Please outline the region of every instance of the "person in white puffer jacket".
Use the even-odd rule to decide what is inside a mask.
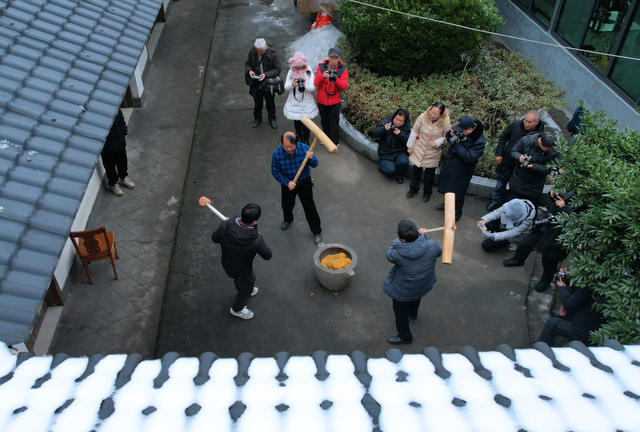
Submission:
[[[310,134],[310,130],[301,122],[302,117],[306,116],[312,119],[318,116],[319,112],[315,97],[314,74],[308,64],[308,58],[303,55],[299,50],[288,60],[290,67],[284,85],[285,90],[289,92],[288,97],[283,109],[284,116],[288,119],[294,121],[294,125],[298,141],[308,144]],[[304,90],[298,85],[304,83]]]

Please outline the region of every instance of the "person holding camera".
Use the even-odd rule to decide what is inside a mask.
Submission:
[[[302,117],[306,116],[312,119],[318,116],[319,111],[315,100],[314,93],[316,89],[314,82],[314,75],[308,64],[308,58],[298,51],[288,60],[290,67],[284,85],[284,89],[289,92],[283,111],[286,118],[294,121],[295,132],[300,142],[307,144],[309,143],[310,130],[301,121]]]
[[[277,129],[276,115],[276,111],[274,99],[274,93],[268,90],[265,85],[265,80],[269,78],[274,78],[280,75],[281,70],[280,63],[280,58],[276,50],[266,43],[265,38],[258,38],[249,52],[248,57],[245,63],[245,80],[247,85],[249,85],[249,92],[254,100],[254,119],[252,127],[256,128],[262,122],[262,114],[263,100],[265,101],[270,125],[273,129]]]
[[[397,234],[399,238],[394,239],[386,253],[387,260],[394,264],[384,284],[383,289],[386,294],[392,298],[397,334],[387,340],[392,345],[412,343],[412,336],[409,325],[409,318],[416,320],[421,298],[431,291],[436,281],[435,267],[437,258],[442,255],[442,249],[435,241],[427,236],[425,228],[418,229],[412,221],[403,220],[398,223]]]
[[[451,128],[448,109],[440,102],[436,102],[420,115],[413,127],[407,144],[411,168],[410,173],[411,179],[410,188],[405,197],[411,198],[418,193],[422,176],[424,176],[423,202],[429,202],[431,195],[435,177],[435,171],[439,164],[441,158],[442,146],[445,140],[445,135]]]
[[[539,337],[538,341],[543,342],[550,346],[554,344],[556,335],[562,336],[570,340],[578,340],[582,342],[586,345],[590,345],[589,336],[590,332],[597,330],[600,326],[603,317],[593,307],[594,302],[590,290],[580,287],[572,287],[566,273],[567,268],[562,268],[555,278],[558,289],[558,296],[562,304],[560,311],[559,316],[552,316],[548,318]]]
[[[502,205],[507,186],[517,162],[511,156],[511,152],[513,147],[520,138],[530,133],[541,132],[544,130],[544,123],[540,119],[540,115],[539,111],[533,110],[526,113],[524,118],[514,121],[504,129],[499,138],[495,152],[496,164],[496,186],[492,192],[490,202],[487,206],[487,210],[491,211],[496,209]]]
[[[526,135],[517,141],[511,153],[512,158],[517,162],[508,185],[510,189],[507,195],[507,199],[518,198],[528,199],[537,206],[539,200],[542,194],[548,171],[548,165],[556,159],[559,153],[555,150],[556,140],[554,134],[550,132],[534,133]]]
[[[317,89],[317,100],[321,121],[322,128],[326,135],[332,140],[335,145],[339,145],[339,128],[340,110],[342,97],[340,92],[344,91],[348,85],[348,73],[346,67],[340,58],[340,50],[335,47],[331,47],[328,53],[328,59],[318,65],[314,80],[314,84]]]
[[[558,193],[553,190],[541,197],[537,216],[533,223],[533,229],[519,243],[514,256],[503,261],[504,267],[514,267],[523,266],[528,256],[534,249],[541,253],[542,257],[543,274],[534,289],[538,292],[544,292],[550,284],[559,264],[567,257],[567,253],[557,240],[562,230],[554,223],[557,215],[563,213],[571,213],[577,210],[570,203],[574,193]]]
[[[491,212],[483,216],[477,223],[483,234],[483,241],[481,245],[486,252],[490,252],[501,248],[510,244],[517,244],[531,229],[536,213],[534,205],[529,200],[517,199],[513,199]]]
[[[398,184],[404,183],[404,174],[409,164],[407,149],[407,143],[411,130],[411,126],[409,112],[404,109],[397,109],[393,115],[386,117],[380,121],[373,132],[373,136],[378,138],[378,168],[380,172],[388,176],[393,176]]]
[[[456,221],[460,219],[467,189],[473,174],[476,164],[483,153],[486,142],[483,133],[483,126],[481,122],[468,115],[464,115],[459,118],[459,122],[452,129],[446,133],[445,137],[449,145],[440,171],[438,182],[438,192],[442,194],[449,192],[455,192],[455,217]],[[444,203],[435,206],[437,210],[444,211]]]

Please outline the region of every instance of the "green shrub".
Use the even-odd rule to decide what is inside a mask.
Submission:
[[[377,73],[396,75],[407,77],[419,77],[436,72],[445,72],[463,67],[466,59],[476,55],[478,44],[488,36],[482,33],[466,30],[361,5],[345,0],[340,3],[339,10],[340,21],[345,34],[362,65]],[[413,14],[492,31],[497,30],[503,22],[492,0],[367,0],[371,4]]]
[[[420,79],[405,79],[398,77],[377,75],[355,63],[352,47],[342,38],[341,45],[349,71],[349,86],[345,94],[346,102],[343,113],[356,128],[366,134],[371,134],[378,121],[401,107],[408,109],[413,122],[430,104],[440,101],[447,105],[453,122],[463,114],[469,114],[483,121],[488,145],[476,168],[476,175],[495,178],[495,159],[493,154],[500,132],[514,119],[533,109],[547,110],[564,104],[562,97],[564,92],[536,71],[529,62],[517,54],[511,53],[498,44],[488,41],[480,45],[480,61],[464,70],[448,74],[433,74]]]
[[[556,178],[556,189],[577,192],[576,203],[583,206],[584,210],[570,217],[563,217],[559,221],[562,227],[561,242],[571,253],[571,274],[574,283],[592,290],[597,307],[602,313],[606,321],[599,331],[592,333],[592,341],[599,344],[610,337],[627,344],[640,343],[640,133],[619,130],[615,123],[602,112],[584,115],[583,129],[574,142],[562,154],[564,173]]]

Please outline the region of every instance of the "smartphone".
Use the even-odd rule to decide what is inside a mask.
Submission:
[[[480,224],[479,227],[482,232],[485,233],[487,232],[487,229],[485,225],[484,224]]]
[[[260,76],[259,75],[255,75],[255,73],[251,78],[253,79],[260,80]]]

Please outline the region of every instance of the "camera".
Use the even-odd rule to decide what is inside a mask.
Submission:
[[[395,129],[398,129],[395,125],[391,124],[389,131],[391,133],[393,133]]]
[[[299,92],[304,92],[305,90],[305,79],[303,78],[297,78],[296,83],[297,81],[297,88]]]
[[[337,79],[337,71],[333,69],[330,69],[329,72],[329,81],[331,82],[335,82]]]
[[[566,276],[566,272],[565,271],[561,271],[554,275],[553,282],[555,283],[561,280],[565,281]]]
[[[456,144],[460,142],[464,136],[462,132],[455,129],[451,129],[451,134],[448,138],[449,143],[452,144]]]
[[[523,161],[521,166],[525,168],[529,168],[528,167],[533,165],[532,161],[531,163],[532,156],[531,155],[527,155],[524,157],[524,161]]]
[[[549,175],[554,178],[560,174],[560,168],[556,166],[548,166],[546,170],[548,175]]]

